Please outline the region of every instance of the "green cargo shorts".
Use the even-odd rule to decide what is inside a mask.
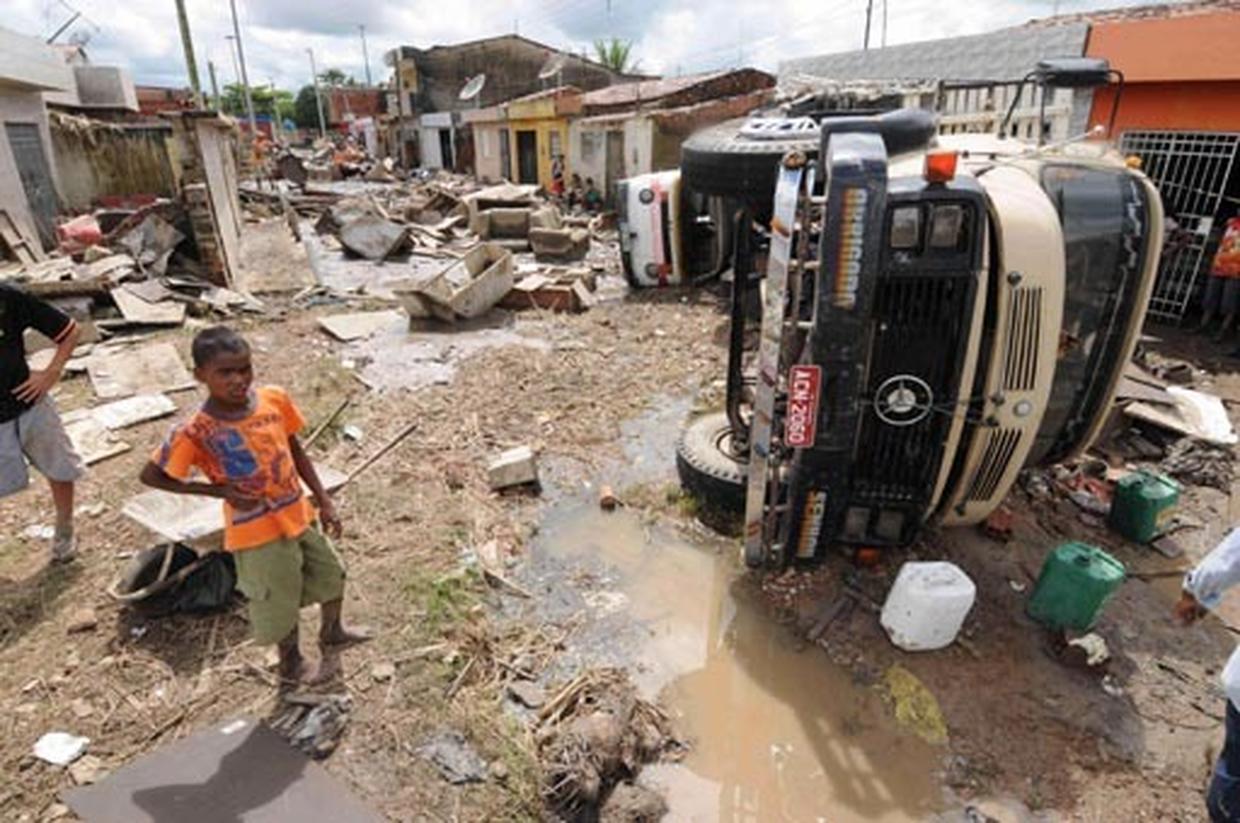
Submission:
[[[317,529],[311,526],[298,537],[275,540],[258,547],[233,552],[237,573],[237,586],[248,600],[250,618],[256,643],[264,645],[277,643],[285,638],[297,626],[300,608],[311,604],[329,602],[343,597],[345,570],[343,564],[330,540]]]

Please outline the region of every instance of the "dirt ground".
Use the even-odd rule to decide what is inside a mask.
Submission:
[[[354,401],[311,452],[317,462],[347,471],[412,421],[417,432],[338,495],[346,533],[340,545],[349,569],[348,613],[379,631],[376,641],[346,652],[344,684],[355,705],[345,740],[325,765],[371,806],[393,820],[531,820],[545,818],[535,740],[519,717],[505,709],[503,661],[518,653],[550,673],[576,624],[531,616],[525,623],[495,618],[500,596],[477,575],[473,551],[492,541],[516,580],[548,505],[536,496],[495,496],[486,487],[485,462],[502,449],[526,443],[538,450],[547,487],[588,495],[634,456],[625,446],[625,423],[679,398],[717,394],[725,360],[720,299],[708,291],[635,294],[576,316],[527,314],[498,321],[506,331],[537,342],[467,351],[447,384],[371,391],[340,361],[357,359],[357,349],[330,339],[315,324],[316,316],[359,308],[325,304],[307,310],[267,297],[270,314],[237,322],[255,346],[258,381],[285,385],[316,427],[349,394]],[[733,586],[765,593],[767,619],[804,630],[848,581],[879,601],[904,559],[949,557],[977,582],[978,599],[961,642],[942,652],[910,656],[891,647],[871,611],[860,605],[834,622],[820,640],[824,656],[860,689],[872,689],[897,661],[934,694],[946,722],[948,741],[933,750],[944,811],[975,805],[1002,819],[1199,820],[1209,763],[1221,740],[1223,700],[1215,679],[1235,640],[1216,618],[1186,630],[1169,621],[1177,581],[1127,582],[1098,626],[1114,658],[1104,672],[1070,664],[1022,610],[1045,553],[1065,539],[1087,539],[1114,553],[1132,571],[1174,570],[1188,562],[1168,560],[1084,521],[1070,501],[1033,499],[1014,491],[1015,537],[1004,545],[971,530],[933,532],[909,553],[887,556],[875,569],[858,569],[842,557],[817,571],[756,578],[732,572]],[[51,522],[51,505],[41,482],[0,505],[0,717],[0,818],[38,822],[62,816],[56,793],[74,785],[69,775],[30,756],[32,743],[47,730],[65,730],[90,737],[90,751],[110,770],[204,726],[238,715],[268,716],[277,706],[269,652],[249,643],[243,608],[210,617],[138,621],[105,594],[129,555],[158,541],[119,513],[125,499],[139,491],[137,473],[170,424],[162,419],[123,431],[132,451],[94,466],[78,490],[81,507],[104,502],[103,512],[78,518],[83,559],[68,567],[48,567],[43,542],[21,536],[27,527]],[[461,731],[490,765],[488,780],[464,787],[449,786],[413,749],[444,728]],[[671,487],[638,483],[639,471],[620,491],[649,522],[688,533],[700,529]],[[1193,488],[1184,508],[1204,525],[1183,540],[1197,557],[1235,520],[1235,494]],[[1157,347],[1206,365],[1219,374],[1215,390],[1238,396],[1240,375],[1195,341],[1176,335]],[[74,377],[59,391],[62,409],[85,404],[90,394],[85,377]],[[97,611],[97,627],[70,635],[66,628],[83,606]],[[193,327],[163,334],[186,354]],[[198,398],[190,392],[173,395],[184,415]],[[346,424],[362,430],[360,443],[340,436]],[[309,609],[303,638],[316,627]]]

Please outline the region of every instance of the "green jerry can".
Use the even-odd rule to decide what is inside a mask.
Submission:
[[[1080,542],[1070,542],[1058,546],[1046,559],[1027,607],[1028,616],[1053,629],[1070,629],[1084,632],[1093,626],[1107,601],[1123,582],[1126,574],[1123,564],[1099,548]]]
[[[1181,486],[1175,481],[1161,474],[1141,470],[1125,476],[1117,482],[1109,519],[1110,526],[1129,540],[1141,543],[1147,543],[1157,538],[1173,513],[1181,492]]]

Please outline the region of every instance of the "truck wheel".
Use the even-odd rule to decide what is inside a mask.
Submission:
[[[755,217],[760,220],[769,215],[778,177],[780,161],[787,152],[796,150],[812,159],[818,152],[820,138],[816,132],[811,136],[796,135],[777,139],[757,139],[741,134],[740,127],[747,121],[733,120],[703,130],[692,135],[682,144],[681,163],[682,183],[691,189],[704,194],[736,198],[755,208]]]
[[[709,507],[731,513],[743,513],[745,504],[747,457],[734,455],[732,449],[732,429],[726,413],[721,412],[698,417],[686,427],[677,445],[677,467],[683,488]]]

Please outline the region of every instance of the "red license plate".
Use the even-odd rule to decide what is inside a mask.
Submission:
[[[815,443],[821,384],[821,367],[810,365],[797,365],[790,368],[788,383],[788,399],[784,441],[788,447],[797,448],[811,447]]]

